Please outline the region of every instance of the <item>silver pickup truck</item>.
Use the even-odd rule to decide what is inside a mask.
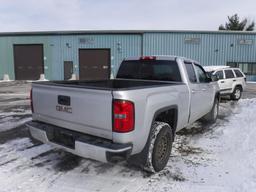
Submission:
[[[33,120],[27,124],[33,138],[78,155],[84,157],[106,162],[113,162],[124,159],[133,164],[138,165],[148,171],[155,172],[162,170],[167,164],[176,132],[199,119],[203,119],[213,123],[218,116],[219,96],[219,89],[217,83],[212,81],[206,74],[202,67],[195,61],[186,58],[175,56],[145,56],[143,57],[134,57],[125,59],[121,64],[115,79],[94,81],[61,81],[37,82],[32,84],[31,95],[31,104]]]

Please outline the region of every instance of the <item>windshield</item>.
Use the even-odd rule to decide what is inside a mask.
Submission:
[[[162,60],[130,60],[128,61],[123,61],[119,69],[118,73],[116,77],[118,78],[133,79],[156,80],[167,81],[176,81],[180,82],[181,81],[181,77],[177,62],[176,61]]]

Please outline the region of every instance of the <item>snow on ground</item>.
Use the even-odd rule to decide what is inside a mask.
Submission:
[[[168,164],[168,169],[163,171],[167,177],[162,178],[157,175],[152,177],[151,181],[155,176],[157,181],[153,183],[152,188],[145,186],[145,191],[164,191],[168,189],[175,191],[203,191],[248,192],[256,191],[256,139],[256,120],[255,116],[256,110],[256,99],[245,99],[235,103],[231,102],[227,104],[221,104],[221,114],[220,118],[215,125],[203,129],[199,126],[195,126],[192,130],[186,130],[177,138],[173,155]],[[169,181],[168,176],[175,178],[178,182]]]
[[[0,87],[0,131],[6,131],[12,129],[21,125],[25,123],[30,120],[31,120],[31,114],[29,96],[30,84],[27,84],[23,82],[2,82],[1,86]]]
[[[69,192],[67,191],[82,192],[128,192],[132,191],[145,192],[163,191],[186,192],[251,192],[256,191],[256,165],[255,161],[256,157],[256,98],[248,99],[243,99],[238,102],[225,101],[220,107],[220,115],[218,121],[212,125],[207,125],[199,123],[195,123],[191,128],[180,131],[176,137],[171,157],[167,166],[164,170],[153,175],[150,175],[133,167],[129,167],[124,161],[117,164],[107,164],[91,160],[78,157],[74,155],[57,150],[47,145],[32,141],[28,135],[28,131],[22,121],[27,121],[30,117],[28,96],[22,91],[17,93],[25,95],[21,96],[13,96],[18,92],[7,91],[0,89],[0,93],[9,94],[9,96],[0,96],[0,192],[14,191],[15,192],[22,192],[26,191],[31,192],[46,192],[50,191],[61,192]],[[9,122],[9,129],[3,129],[8,127],[6,122]]]

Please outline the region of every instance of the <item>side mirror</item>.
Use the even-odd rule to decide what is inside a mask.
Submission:
[[[217,75],[215,74],[213,75],[211,75],[212,82],[213,81],[218,81],[219,79]]]

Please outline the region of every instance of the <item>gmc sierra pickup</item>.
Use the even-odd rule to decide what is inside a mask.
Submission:
[[[124,159],[133,164],[138,165],[148,171],[155,172],[162,170],[167,164],[176,132],[181,129],[202,118],[211,122],[215,121],[218,115],[219,97],[219,86],[209,78],[202,67],[196,61],[178,56],[144,56],[127,58],[121,64],[115,79],[94,81],[61,81],[37,82],[32,84],[31,95],[32,121],[27,124],[33,138],[78,155],[84,157],[106,162],[113,162]]]

